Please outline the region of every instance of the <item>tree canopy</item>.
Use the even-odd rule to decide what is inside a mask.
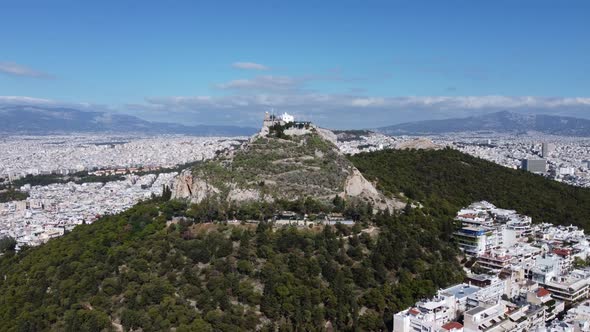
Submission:
[[[179,331],[247,331],[260,328],[264,331],[322,330],[328,321],[338,330],[381,330],[391,323],[392,313],[435,291],[462,278],[454,247],[443,240],[449,235],[441,224],[418,211],[403,215],[380,214],[373,219],[375,232],[363,232],[361,227],[331,226],[299,229],[291,227],[277,228],[268,223],[231,226],[191,221],[191,209],[184,202],[155,199],[140,204],[121,214],[104,217],[92,224],[79,226],[64,236],[17,254],[9,251],[0,258],[0,284],[0,318],[6,331],[99,331],[112,329],[112,323],[120,323],[125,330],[141,328],[145,331],[167,330],[174,327]]]
[[[362,153],[349,157],[365,177],[377,182],[378,188],[392,195],[400,196],[400,192],[411,201],[421,202],[431,214],[453,216],[459,209],[477,201],[486,200],[502,208],[515,209],[519,213],[531,216],[534,222],[546,222],[565,225],[575,224],[590,232],[590,189],[571,186],[522,170],[512,169],[447,148],[440,150],[387,150],[370,153]]]

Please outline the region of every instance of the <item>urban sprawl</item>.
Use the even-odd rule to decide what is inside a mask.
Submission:
[[[140,201],[162,193],[164,186],[171,186],[178,172],[164,172],[157,174],[138,175],[133,173],[139,170],[155,170],[212,158],[218,150],[228,149],[241,143],[239,138],[216,138],[173,136],[153,137],[88,135],[72,136],[45,136],[25,137],[19,136],[0,138],[0,179],[4,182],[17,180],[29,175],[65,175],[83,171],[98,175],[118,174],[124,176],[124,180],[105,182],[94,182],[78,184],[73,182],[52,184],[44,186],[25,185],[18,189],[28,192],[29,196],[26,200],[0,203],[0,237],[9,236],[17,240],[17,247],[38,245],[63,234],[77,225],[91,222],[106,214],[113,214],[126,210]]]

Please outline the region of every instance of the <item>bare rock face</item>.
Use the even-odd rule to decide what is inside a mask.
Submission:
[[[233,188],[228,194],[227,200],[231,202],[237,202],[252,201],[264,199],[261,194],[258,190],[251,189],[247,189]]]
[[[365,196],[378,196],[379,192],[377,190],[370,182],[365,179],[359,171],[355,168],[352,173],[347,180],[345,186],[345,195],[354,197]]]
[[[209,196],[219,193],[218,189],[212,186],[205,180],[193,177],[193,175],[190,169],[183,171],[178,177],[175,182],[172,189],[172,198],[179,199],[189,199],[193,203],[198,203]]]
[[[318,134],[324,139],[330,142],[335,145],[337,144],[337,135],[333,132],[327,129],[321,128],[318,127],[317,130]]]
[[[392,211],[403,208],[404,204],[400,201],[387,197],[377,190],[373,184],[364,178],[364,177],[357,168],[353,168],[352,174],[346,179],[344,195],[348,197],[354,197],[364,199],[369,201],[379,210],[388,210]]]
[[[192,173],[188,170],[184,170],[177,176],[176,180],[172,186],[172,198],[189,198],[192,194],[192,189],[193,185],[192,183],[193,179],[192,178]]]
[[[420,139],[416,139],[409,141],[402,142],[398,144],[397,144],[395,148],[400,150],[407,149],[431,150],[435,150],[440,148],[442,147],[432,142],[431,140],[423,138],[418,138]]]

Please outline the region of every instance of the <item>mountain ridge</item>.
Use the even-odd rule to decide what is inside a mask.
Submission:
[[[54,107],[19,105],[0,106],[0,134],[49,134],[82,132],[97,133],[134,133],[157,134],[181,134],[203,136],[248,136],[256,132],[254,128],[218,125],[202,125],[190,126],[179,124],[147,121],[133,115],[111,113],[99,111],[89,111],[63,107]]]
[[[439,120],[430,120],[410,122],[389,126],[374,129],[375,131],[390,135],[434,135],[461,132],[489,132],[508,133],[539,132],[545,134],[568,136],[582,136],[586,137],[590,136],[590,120],[571,117],[540,114],[523,114],[506,111],[501,111],[487,114],[460,118],[455,118]]]

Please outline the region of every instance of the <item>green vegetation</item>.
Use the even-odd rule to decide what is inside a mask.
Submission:
[[[57,183],[63,183],[74,182],[78,184],[96,182],[100,182],[104,183],[108,182],[125,180],[125,176],[121,175],[91,175],[86,171],[82,171],[66,175],[54,174],[32,175],[30,174],[24,177],[11,182],[5,181],[0,181],[0,189],[13,188],[18,188],[26,184],[30,184],[32,186],[44,186]],[[134,172],[135,175],[159,174],[163,173],[180,172],[185,169],[194,167],[203,162],[200,161],[195,161],[168,168],[162,168],[155,170]]]
[[[290,139],[290,136],[286,135],[284,132],[285,130],[290,128],[290,123],[285,125],[282,125],[278,123],[275,124],[269,127],[269,135],[272,137],[282,139]]]
[[[229,220],[252,221],[265,221],[272,220],[274,216],[284,211],[289,211],[294,212],[299,215],[307,214],[311,220],[332,212],[338,213],[342,213],[344,217],[356,221],[360,221],[366,223],[370,221],[373,214],[373,206],[361,200],[353,200],[345,201],[337,195],[329,202],[321,201],[310,197],[300,198],[294,201],[284,200],[277,200],[273,202],[257,201],[248,201],[237,204],[232,204],[225,200],[211,199],[206,199],[196,204],[192,204],[186,214],[192,221],[199,222],[209,222],[213,221],[226,222]]]
[[[91,175],[88,174],[79,178],[75,178],[74,181],[77,184],[96,182],[101,182],[103,183],[115,181],[121,181],[125,179],[125,177],[121,175],[107,175],[103,176]]]
[[[590,189],[569,186],[525,171],[510,169],[451,149],[437,150],[388,150],[372,153],[364,153],[349,157],[355,165],[368,179],[377,181],[378,188],[389,194],[399,196],[401,192],[411,201],[418,201],[425,205],[427,214],[453,216],[459,209],[477,201],[486,200],[502,208],[513,209],[521,213],[532,217],[534,222],[546,222],[565,225],[575,224],[590,232]]]
[[[311,229],[275,228],[264,222],[257,225],[230,226],[192,222],[195,208],[178,201],[167,201],[157,198],[117,215],[104,217],[91,225],[81,225],[66,235],[39,247],[29,248],[17,254],[7,250],[0,260],[0,320],[5,331],[110,331],[112,322],[120,322],[125,330],[161,331],[176,327],[178,331],[250,331],[260,327],[263,331],[320,331],[329,320],[337,331],[381,330],[391,323],[392,313],[408,306],[419,298],[433,294],[436,289],[461,280],[461,270],[455,258],[456,250],[443,240],[451,235],[445,227],[415,209],[404,215],[377,215],[372,221],[378,228],[368,233],[362,232],[360,227],[330,226]],[[335,200],[335,206],[344,207],[341,201]],[[310,201],[307,208],[314,209]]]
[[[27,175],[26,177],[15,180],[9,183],[8,181],[2,185],[6,188],[11,187],[18,188],[26,184],[31,184],[32,186],[41,185],[46,185],[56,183],[66,183],[64,176],[60,175]]]
[[[140,171],[133,174],[140,175],[154,174],[158,175],[164,173],[170,173],[175,172],[179,173],[184,170],[190,168],[194,167],[202,163],[202,161],[193,161],[195,162],[190,162],[178,165],[174,167],[163,167],[159,169],[155,170],[145,171]]]
[[[0,190],[0,203],[23,200],[27,199],[29,195],[28,194],[27,192],[23,192],[11,188],[3,191]]]
[[[293,136],[288,139],[266,138],[259,138],[249,144],[243,149],[237,150],[231,154],[220,156],[214,160],[207,161],[193,167],[193,174],[200,179],[206,179],[208,184],[218,189],[221,197],[227,197],[233,185],[241,189],[255,190],[263,195],[276,198],[296,199],[302,196],[308,196],[330,198],[343,191],[344,184],[351,170],[351,163],[343,156],[338,153],[333,145],[319,136],[319,134],[314,132],[301,136]]]
[[[378,146],[371,144],[362,144],[357,146],[357,148],[360,150],[362,150],[374,147],[375,148]]]
[[[575,256],[577,257],[574,257],[573,266],[578,269],[580,269],[587,268],[589,265],[590,267],[590,258],[583,259],[579,257]]]
[[[12,183],[4,183],[3,186],[6,187],[18,188],[26,184],[30,184],[32,186],[44,186],[57,183],[61,183],[74,182],[78,184],[94,182],[107,182],[125,180],[124,176],[119,175],[97,176],[88,174],[88,172],[79,172],[68,175],[49,174],[45,175],[29,175],[11,182]]]
[[[15,239],[11,237],[6,236],[0,238],[0,254],[2,254],[8,251],[14,251],[17,243]]]
[[[288,140],[293,138],[286,134],[285,131],[292,128],[303,129],[311,129],[310,123],[300,123],[290,122],[284,124],[276,123],[269,127],[269,136],[275,138],[283,139]]]

